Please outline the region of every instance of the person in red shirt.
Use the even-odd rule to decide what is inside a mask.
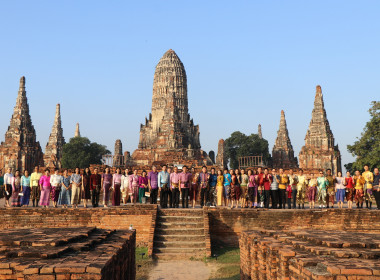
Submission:
[[[352,209],[353,199],[355,191],[353,183],[353,179],[350,174],[351,173],[347,171],[346,176],[344,180],[344,181],[346,188],[346,195],[347,205],[349,209]]]
[[[256,181],[258,185],[258,191],[257,198],[258,206],[260,201],[260,207],[263,208],[264,206],[264,173],[262,173],[262,169],[260,166],[258,169],[258,173],[256,177]]]
[[[270,193],[270,187],[273,179],[271,174],[268,173],[268,169],[266,168],[265,167],[263,177],[264,195],[264,208],[269,209]]]
[[[94,168],[94,172],[90,177],[90,190],[92,205],[94,207],[98,207],[99,205],[99,198],[101,186],[101,176],[102,175],[98,174],[98,168]]]

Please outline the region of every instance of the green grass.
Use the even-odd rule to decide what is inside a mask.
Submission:
[[[135,252],[136,258],[136,279],[143,280],[147,280],[148,278],[149,272],[153,265],[153,261],[151,257],[148,257],[148,248],[146,247],[137,247]],[[145,253],[145,254],[142,258],[141,253]]]
[[[215,280],[236,280],[240,279],[240,248],[228,247],[221,245],[217,245],[212,248],[213,258],[208,258],[205,260],[208,264],[217,266],[216,273],[215,271],[210,279]],[[218,257],[213,257],[216,255]]]

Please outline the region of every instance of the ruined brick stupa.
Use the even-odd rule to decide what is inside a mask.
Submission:
[[[63,136],[63,131],[61,121],[60,104],[56,104],[56,110],[55,117],[51,133],[49,137],[49,140],[45,148],[44,161],[45,166],[51,168],[62,168],[61,162],[63,153],[63,145],[65,144],[65,140]]]
[[[36,165],[43,166],[43,155],[40,144],[36,139],[36,134],[29,112],[29,107],[26,95],[25,84],[25,77],[21,77],[17,99],[8,129],[5,135],[5,141],[0,144],[0,169],[10,167],[14,170],[19,169],[23,172],[25,170],[31,171]]]
[[[170,49],[162,57],[156,67],[153,85],[152,112],[142,125],[141,125],[138,149],[134,151],[132,157],[135,164],[140,165],[149,165],[155,162],[171,164],[188,164],[192,163],[197,164],[212,164],[206,153],[202,152],[199,137],[199,126],[194,124],[188,112],[187,78],[185,69],[183,64],[175,52]]]
[[[299,154],[299,167],[308,173],[312,172],[316,173],[321,169],[325,170],[328,169],[332,169],[332,173],[336,176],[338,171],[341,171],[341,155],[338,146],[334,144],[334,137],[329,124],[324,106],[322,91],[319,85],[316,88],[316,92],[314,104],[314,108],[312,112],[312,118],[310,122],[308,130],[305,137],[305,146],[303,146]]]
[[[286,122],[285,115],[284,111],[282,109],[279,128],[275,144],[272,151],[273,167],[276,168],[280,168],[289,169],[298,168],[297,158],[294,157],[294,151],[290,140]]]

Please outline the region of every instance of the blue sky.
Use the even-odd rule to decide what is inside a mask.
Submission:
[[[297,156],[300,150],[310,121],[316,85],[321,84],[330,125],[343,156],[343,164],[353,160],[345,147],[359,137],[369,117],[368,111],[371,101],[379,100],[380,46],[380,1],[374,1],[119,1],[0,1],[0,95],[1,101],[0,120],[0,138],[2,142],[16,101],[19,78],[24,75],[32,120],[37,132],[37,137],[44,150],[52,126],[56,104],[61,102],[62,122],[66,141],[73,136],[76,122],[80,123],[82,135],[107,146],[112,151],[116,139],[121,139],[125,150],[133,151],[137,148],[140,125],[151,110],[152,86],[155,67],[165,50],[174,49],[184,64],[188,78],[189,109],[191,116],[200,127],[202,148],[207,151],[217,149],[218,140],[238,130],[247,134],[256,133],[258,124],[262,124],[263,135],[269,142],[272,150],[279,124],[281,109],[285,110],[290,137]]]

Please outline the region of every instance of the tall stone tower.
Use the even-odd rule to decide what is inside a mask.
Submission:
[[[81,137],[79,125],[79,123],[77,123],[76,126],[74,137]]]
[[[0,144],[0,168],[5,168],[10,167],[14,169],[26,170],[31,171],[35,165],[40,165],[39,166],[43,165],[43,155],[40,144],[36,139],[36,134],[29,112],[29,106],[27,100],[25,88],[25,77],[21,77],[17,99],[8,129],[5,135],[5,141]]]
[[[56,110],[55,117],[51,133],[49,137],[49,140],[46,146],[44,157],[44,163],[46,167],[57,168],[61,168],[61,162],[63,151],[63,145],[65,144],[65,140],[63,136],[63,131],[61,123],[60,104],[56,104]]]
[[[316,92],[314,104],[314,108],[312,112],[312,118],[310,122],[308,130],[305,137],[305,146],[303,146],[299,154],[299,163],[300,167],[308,172],[318,172],[319,169],[332,169],[332,173],[336,175],[338,171],[341,171],[341,155],[338,146],[334,144],[334,137],[329,125],[325,109],[321,87],[318,85],[316,88]]]
[[[216,158],[216,165],[220,167],[221,168],[227,168],[227,162],[228,162],[225,151],[225,143],[224,139],[220,139],[218,143],[218,150]]]
[[[258,135],[260,139],[263,139],[262,132],[261,124],[259,124],[258,127]]]
[[[114,152],[113,161],[113,166],[115,167],[119,167],[124,166],[123,153],[122,143],[120,139],[117,139],[115,142]]]
[[[280,124],[276,139],[275,144],[272,151],[273,167],[276,168],[282,168],[287,169],[298,168],[297,159],[294,155],[294,151],[290,140],[286,122],[285,115],[284,111],[282,109],[281,113]]]
[[[185,69],[183,64],[175,52],[170,49],[163,56],[158,63],[155,70],[153,85],[152,112],[141,126],[140,131],[140,136],[138,148],[132,155],[134,162],[139,165],[147,165],[155,162],[176,163],[201,160],[208,157],[201,149],[199,137],[199,126],[195,125],[188,112],[187,78]]]

